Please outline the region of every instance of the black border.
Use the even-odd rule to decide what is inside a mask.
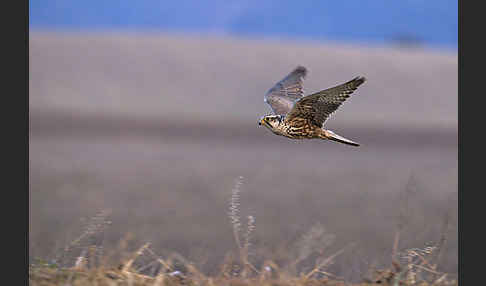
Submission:
[[[29,281],[29,218],[29,208],[30,204],[29,195],[29,0],[25,1],[12,1],[17,5],[15,10],[19,10],[19,15],[15,13],[6,17],[11,25],[6,25],[8,29],[14,28],[14,41],[12,54],[18,54],[18,56],[12,56],[5,54],[8,60],[13,64],[9,65],[10,73],[15,73],[15,78],[20,78],[20,84],[13,80],[8,83],[13,86],[8,96],[17,100],[20,106],[20,110],[8,108],[15,114],[9,114],[8,118],[13,121],[7,121],[9,125],[14,122],[13,129],[15,136],[19,141],[12,141],[14,151],[6,150],[12,160],[9,167],[20,171],[20,179],[15,176],[10,176],[10,180],[13,180],[12,186],[6,190],[19,194],[20,200],[27,203],[26,205],[21,203],[25,210],[20,213],[26,214],[24,222],[13,223],[16,227],[20,227],[24,234],[24,240],[15,239],[15,243],[22,243],[25,250],[23,259],[25,267],[25,275],[15,275],[24,281],[24,285],[28,285]],[[15,257],[22,259],[19,253],[22,245],[12,249]],[[20,212],[18,209],[12,212],[11,208],[7,208],[11,214],[6,218],[11,218],[12,214]],[[12,13],[10,9],[3,10],[8,14]],[[10,21],[11,17],[16,21]],[[12,270],[16,272],[17,268]]]
[[[1,11],[3,23],[2,27],[5,34],[2,40],[2,103],[2,161],[4,169],[2,173],[2,199],[4,207],[2,209],[2,227],[3,233],[2,237],[4,248],[9,258],[3,260],[8,267],[3,271],[7,273],[5,277],[25,282],[8,283],[6,278],[4,284],[28,285],[28,270],[29,244],[28,240],[29,212],[29,171],[28,167],[29,161],[28,155],[29,149],[29,109],[28,90],[29,82],[28,63],[29,55],[28,51],[29,37],[29,1],[11,1],[3,3]],[[20,233],[21,237],[14,235]]]
[[[484,237],[482,233],[484,222],[484,201],[479,197],[484,191],[484,184],[480,181],[473,181],[485,176],[482,164],[484,160],[478,153],[484,149],[483,131],[484,117],[484,104],[481,100],[485,97],[482,85],[484,81],[484,26],[481,22],[484,18],[483,11],[480,6],[474,7],[470,5],[466,7],[465,3],[469,4],[479,2],[464,1],[458,0],[458,128],[458,188],[458,244],[459,248],[458,261],[459,285],[484,285],[482,274],[483,259],[479,251],[484,245]],[[465,260],[466,246],[469,246],[469,252],[478,256]],[[472,223],[473,234],[464,238],[464,232]],[[473,198],[467,201],[466,197]],[[469,73],[465,67],[469,67]],[[474,63],[478,66],[473,67]]]

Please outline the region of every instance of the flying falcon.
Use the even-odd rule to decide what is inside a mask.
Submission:
[[[304,96],[303,85],[303,80],[307,73],[306,67],[299,66],[288,75],[269,90],[264,96],[264,100],[272,109],[274,114],[264,116],[259,120],[259,125],[263,125],[269,129],[275,134],[293,139],[314,139],[331,140],[354,146],[359,146],[359,144],[336,134],[329,130],[324,129],[323,125],[332,113],[336,111],[341,104],[366,80],[364,77],[357,77],[345,83],[310,95]]]

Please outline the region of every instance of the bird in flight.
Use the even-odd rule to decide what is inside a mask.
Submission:
[[[354,146],[359,146],[359,144],[336,134],[330,130],[323,129],[323,125],[329,117],[360,85],[367,80],[363,77],[357,77],[345,83],[310,95],[304,96],[303,85],[303,80],[307,73],[306,67],[299,66],[269,90],[264,96],[264,100],[272,109],[274,114],[266,115],[260,118],[259,124],[264,126],[271,130],[274,134],[287,137],[293,139],[314,139],[331,140]]]

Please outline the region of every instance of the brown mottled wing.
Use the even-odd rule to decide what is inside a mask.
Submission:
[[[303,79],[305,78],[307,71],[305,67],[299,66],[295,69],[283,79],[276,84],[266,93],[264,97],[264,101],[269,104],[275,114],[280,115],[284,115],[288,113],[292,108],[296,100],[302,98],[303,94]]]
[[[304,97],[296,102],[293,108],[287,115],[285,120],[291,125],[293,121],[297,123],[303,119],[307,121],[311,124],[321,128],[323,124],[333,112],[337,110],[340,105],[356,90],[358,86],[365,82],[365,77],[357,77],[343,84]]]

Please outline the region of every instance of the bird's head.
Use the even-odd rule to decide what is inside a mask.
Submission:
[[[268,128],[273,131],[275,129],[281,124],[282,120],[282,116],[280,115],[275,115],[271,114],[273,115],[266,115],[261,117],[258,123],[260,125],[262,125]]]

